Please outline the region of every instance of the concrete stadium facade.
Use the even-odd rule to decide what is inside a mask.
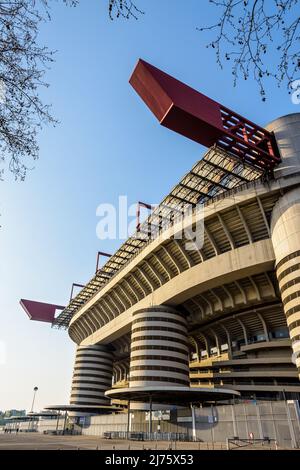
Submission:
[[[263,128],[194,90],[144,61],[139,60],[130,80],[131,84],[162,125],[207,147],[206,153],[155,208],[144,203],[138,203],[136,232],[128,238],[113,255],[98,251],[96,273],[84,287],[73,283],[70,302],[66,307],[21,299],[21,304],[30,319],[49,322],[55,328],[68,328],[68,334],[77,346],[69,405],[48,406],[50,410],[65,411],[64,428],[68,411],[77,427],[81,421],[78,417],[86,420],[82,430],[85,434],[101,431],[125,432],[128,438],[131,431],[147,432],[148,437],[157,439],[157,432],[173,433],[197,440],[214,430],[224,440],[233,435],[245,439],[254,433],[261,439],[268,436],[279,442],[289,441],[291,447],[300,447],[300,113],[280,117]],[[167,423],[162,424],[153,418],[152,411],[164,411]],[[151,211],[145,222],[140,223],[140,204]],[[99,254],[109,258],[99,269]],[[83,288],[73,297],[73,286]],[[200,235],[200,239],[191,241],[190,234]]]
[[[276,168],[272,179],[260,178],[244,183],[209,200],[204,206],[204,242],[202,247],[192,251],[186,249],[185,240],[176,237],[177,229],[176,223],[148,243],[137,253],[94,295],[73,315],[68,330],[70,338],[78,345],[72,387],[71,404],[110,404],[109,389],[155,386],[171,389],[180,386],[211,389],[223,388],[240,392],[242,398],[271,400],[290,399],[299,400],[300,346],[300,113],[278,118],[266,128],[274,133],[281,156],[281,162]],[[190,223],[192,228],[196,222],[196,215]],[[178,223],[178,233],[182,228],[182,223]]]

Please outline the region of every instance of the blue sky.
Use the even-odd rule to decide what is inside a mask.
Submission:
[[[233,88],[230,68],[219,70],[212,50],[205,48],[207,40],[195,27],[215,22],[214,9],[207,0],[136,1],[147,13],[137,21],[109,21],[106,10],[107,2],[102,0],[84,0],[75,10],[54,2],[52,22],[42,26],[40,40],[57,51],[56,60],[46,77],[51,87],[43,92],[45,100],[53,104],[53,112],[61,122],[56,128],[46,127],[40,135],[40,159],[34,163],[34,170],[28,173],[25,183],[15,183],[7,172],[5,182],[0,184],[0,208],[2,228],[0,232],[0,352],[5,348],[6,356],[0,363],[1,384],[0,397],[0,410],[11,408],[30,408],[33,386],[39,387],[36,403],[36,410],[48,404],[68,403],[75,347],[66,332],[51,329],[49,325],[29,321],[19,305],[19,298],[25,298],[66,305],[72,282],[85,283],[93,275],[97,250],[109,252],[118,247],[119,241],[99,241],[96,236],[96,208],[101,203],[116,203],[119,195],[127,195],[130,204],[140,200],[153,203],[159,202],[184,173],[200,158],[204,148],[160,126],[127,82],[138,58],[141,57],[257,123],[263,125],[281,115],[300,111],[293,105],[286,90],[271,83],[267,86],[268,100],[263,104],[253,81],[239,82],[237,88]]]

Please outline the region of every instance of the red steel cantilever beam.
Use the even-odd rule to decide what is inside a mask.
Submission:
[[[66,307],[63,306],[52,304],[24,299],[20,299],[20,304],[24,310],[27,314],[30,320],[38,321],[43,322],[53,323],[55,316],[56,310],[62,310]]]
[[[140,59],[137,64],[129,81],[132,86],[163,126],[168,128],[207,147],[217,145],[243,161],[270,172],[281,161],[275,138],[273,134],[201,93],[146,62]]]

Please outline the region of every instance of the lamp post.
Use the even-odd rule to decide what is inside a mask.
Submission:
[[[33,390],[34,391],[32,404],[31,409],[31,414],[33,411],[34,405],[36,394],[37,390],[38,392],[38,388],[36,385]]]

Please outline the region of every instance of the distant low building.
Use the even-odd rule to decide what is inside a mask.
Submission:
[[[0,411],[0,425],[4,424],[5,423],[5,419],[12,417],[18,417],[25,416],[26,414],[26,410],[22,410],[10,409],[12,410]]]

